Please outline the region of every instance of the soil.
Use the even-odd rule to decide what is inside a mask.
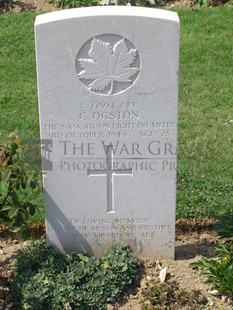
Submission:
[[[190,223],[186,221],[177,222],[175,260],[166,259],[162,259],[158,257],[148,258],[144,258],[143,262],[145,269],[139,287],[125,297],[124,302],[118,305],[112,306],[109,305],[108,310],[141,310],[142,291],[146,284],[153,279],[159,279],[159,273],[158,264],[168,268],[165,282],[168,281],[175,281],[185,290],[189,292],[195,290],[200,292],[209,305],[204,309],[223,310],[233,310],[233,305],[231,300],[225,296],[215,296],[210,293],[213,287],[204,283],[205,277],[200,275],[200,270],[189,267],[190,263],[199,261],[202,256],[211,257],[215,246],[221,241],[217,235],[210,230],[210,224]],[[15,310],[13,299],[9,289],[9,283],[15,257],[30,241],[24,242],[3,230],[0,234],[0,310]],[[33,229],[34,233],[34,239],[38,239],[44,234],[44,230],[40,228]]]
[[[9,13],[17,13],[26,12],[41,12],[41,13],[45,12],[49,12],[54,11],[62,9],[58,7],[58,5],[51,2],[51,3],[47,0],[17,0],[15,1],[14,2],[13,7],[9,9],[4,6],[1,6],[1,2],[0,5],[0,14]]]

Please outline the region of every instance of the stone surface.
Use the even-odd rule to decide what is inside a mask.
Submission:
[[[159,275],[160,282],[163,283],[165,282],[168,268],[166,267],[165,267],[161,269]]]
[[[35,25],[41,135],[46,214],[47,242],[63,252],[81,251],[97,255],[117,240],[129,245],[140,256],[160,256],[174,258],[176,179],[177,114],[178,82],[179,21],[176,13],[160,10],[131,7],[97,7],[67,10],[37,16]]]

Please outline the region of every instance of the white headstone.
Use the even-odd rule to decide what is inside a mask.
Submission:
[[[142,257],[157,255],[170,258],[174,257],[176,183],[177,109],[178,93],[179,21],[176,13],[162,10],[134,7],[95,7],[60,11],[37,16],[35,26],[41,137],[42,141],[43,171],[45,198],[47,239],[49,244],[64,252],[82,251],[97,255],[116,241],[130,245],[136,254]]]

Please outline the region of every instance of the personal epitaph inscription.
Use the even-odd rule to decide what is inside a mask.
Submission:
[[[96,7],[65,10],[37,16],[35,26],[41,140],[49,147],[49,158],[42,161],[45,202],[47,243],[64,252],[87,252],[91,254],[99,255],[116,241],[130,245],[135,253],[142,257],[157,255],[170,258],[174,258],[176,185],[177,112],[178,92],[179,20],[176,13],[162,10],[132,7]]]

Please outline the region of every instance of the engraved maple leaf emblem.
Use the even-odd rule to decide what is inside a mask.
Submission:
[[[128,49],[126,41],[122,39],[115,43],[113,48],[110,43],[94,38],[92,41],[90,49],[88,53],[89,58],[79,58],[78,60],[82,69],[82,70],[78,75],[80,79],[90,80],[89,89],[92,90],[103,91],[109,88],[108,94],[111,95],[113,92],[114,82],[127,83],[133,82],[131,78],[140,70],[137,66],[135,67],[132,66],[134,62],[137,55],[137,50],[132,48],[133,49]]]

